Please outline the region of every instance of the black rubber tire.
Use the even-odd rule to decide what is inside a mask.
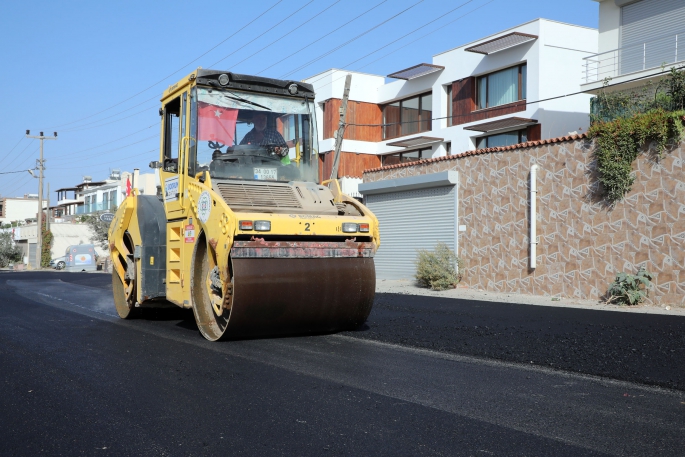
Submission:
[[[56,264],[55,269],[58,270],[62,270],[64,269],[66,265],[64,261],[60,261]]]

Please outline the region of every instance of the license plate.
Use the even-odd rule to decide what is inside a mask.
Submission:
[[[254,180],[277,180],[277,168],[254,168]]]

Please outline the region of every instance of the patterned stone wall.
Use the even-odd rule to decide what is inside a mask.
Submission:
[[[581,137],[568,138],[563,141],[547,140],[528,147],[495,148],[496,152],[472,151],[447,158],[432,159],[415,165],[369,170],[363,175],[366,182],[453,170],[459,171],[459,224],[466,225],[467,230],[459,234],[459,256],[464,259],[467,271],[464,281],[469,287],[495,291],[596,299],[604,294],[618,271],[635,273],[642,264],[655,275],[655,286],[649,296],[657,304],[673,303],[685,305],[685,143],[670,151],[657,163],[650,154],[643,154],[635,163],[636,181],[630,194],[613,208],[608,208],[596,197],[592,158],[592,143]],[[538,163],[537,269],[529,270],[529,188],[530,166]]]

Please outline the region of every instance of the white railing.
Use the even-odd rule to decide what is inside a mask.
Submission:
[[[668,66],[685,60],[685,31],[678,34],[661,36],[648,41],[589,56],[583,59],[582,78],[585,84],[603,80],[607,78],[613,78],[627,74],[650,69],[658,68],[664,65]],[[680,37],[680,51],[678,41]]]

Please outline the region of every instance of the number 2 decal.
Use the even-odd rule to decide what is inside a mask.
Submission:
[[[305,231],[310,231],[310,223],[305,223]]]

